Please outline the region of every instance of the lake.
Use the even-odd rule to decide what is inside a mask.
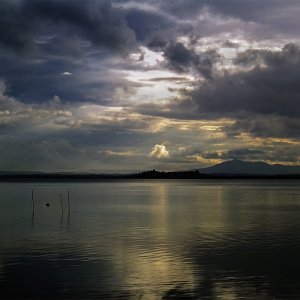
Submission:
[[[300,299],[300,181],[284,180],[143,180],[60,183],[0,183],[0,298],[61,299],[77,298],[85,299]],[[34,189],[34,214],[32,210],[31,193]],[[68,209],[67,190],[70,194],[70,214]],[[63,215],[60,194],[62,195]]]

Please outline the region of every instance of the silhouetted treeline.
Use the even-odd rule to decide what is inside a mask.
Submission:
[[[138,178],[145,179],[199,179],[208,178],[209,176],[204,174],[200,174],[199,171],[190,171],[172,172],[158,171],[154,169],[155,170],[149,171],[147,171],[136,174],[128,175],[131,177],[129,178],[133,178],[140,179]]]
[[[159,171],[155,170],[147,171],[136,174],[129,175],[129,178],[142,179],[300,179],[300,174],[270,175],[260,175],[238,174],[203,174],[196,170],[194,171],[185,171],[171,172]]]

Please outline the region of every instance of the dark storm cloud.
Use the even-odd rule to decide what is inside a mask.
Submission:
[[[150,49],[152,49],[160,51],[161,49],[166,47],[168,42],[166,38],[161,34],[155,34],[150,40],[147,45]]]
[[[136,69],[140,67],[130,65],[122,66],[122,61],[115,65],[108,63],[120,54],[127,54],[131,51],[136,49],[137,43],[153,41],[156,35],[176,25],[169,17],[155,10],[150,11],[137,8],[126,8],[119,7],[108,1],[89,0],[85,1],[75,0],[23,0],[9,1],[0,1],[0,34],[0,61],[1,65],[0,78],[5,80],[9,88],[8,94],[26,102],[47,101],[57,94],[64,101],[90,101],[102,104],[108,103],[118,97],[122,100],[133,93],[138,84],[130,82],[114,69]],[[91,71],[90,66],[99,65],[98,72]],[[64,73],[71,75],[63,77]]]
[[[82,95],[82,93],[76,94],[80,91],[77,86],[72,86],[74,82],[72,78],[62,75],[63,71],[76,72],[78,71],[78,66],[72,64],[65,60],[59,59],[48,59],[36,61],[24,60],[20,57],[2,56],[0,59],[1,68],[0,73],[5,79],[8,86],[8,90],[7,93],[26,102],[31,101],[39,101],[41,102],[50,100],[55,94],[59,94],[63,97],[67,93],[69,99]]]
[[[28,103],[35,102],[47,102],[56,94],[64,101],[74,102],[87,101],[93,102],[104,105],[109,103],[113,106],[118,97],[125,97],[131,95],[138,86],[137,83],[130,82],[122,77],[118,72],[116,72],[107,65],[103,63],[93,67],[92,64],[87,64],[75,59],[71,60],[63,57],[48,57],[40,59],[25,60],[20,57],[0,56],[0,65],[1,63],[0,77],[5,78],[8,94],[21,100]]]
[[[274,67],[272,68],[280,67],[284,67],[284,66],[288,67],[291,65],[300,63],[300,49],[298,45],[290,43],[282,47],[281,51],[273,51],[261,49],[249,49],[243,52],[238,53],[237,57],[234,59],[234,63],[246,66],[259,66],[264,63],[265,63],[267,67]]]
[[[193,101],[198,107],[200,114],[209,114],[227,116],[237,116],[243,112],[267,115],[276,115],[290,117],[300,117],[300,110],[299,101],[300,87],[298,81],[300,74],[300,52],[299,47],[291,44],[284,47],[281,51],[275,52],[263,50],[261,54],[259,51],[255,54],[255,59],[259,55],[263,61],[264,65],[254,64],[254,67],[247,71],[239,71],[233,74],[229,73],[216,77],[200,86],[200,88],[192,92],[191,96]],[[249,59],[253,60],[251,54]]]
[[[157,33],[157,32],[175,25],[177,24],[167,16],[155,11],[147,11],[139,9],[131,9],[126,12],[126,18],[128,27],[133,29],[136,35],[138,41],[142,41],[149,36]]]
[[[84,1],[76,0],[18,0],[14,1],[4,0],[0,4],[0,34],[0,43],[4,46],[19,52],[31,49],[36,47],[36,41],[50,42],[46,37],[57,36],[72,37],[73,40],[79,39],[91,42],[94,46],[98,46],[114,50],[126,51],[135,45],[135,37],[140,41],[146,41],[152,46],[164,43],[171,36],[176,39],[176,34],[192,32],[196,25],[192,23],[193,17],[199,16],[200,11],[207,8],[214,12],[227,16],[236,16],[243,19],[261,22],[261,19],[271,22],[268,18],[258,18],[272,12],[274,16],[280,16],[281,9],[294,8],[300,6],[294,1],[286,1],[284,8],[281,1],[277,0],[251,1],[240,1],[236,0],[226,1],[191,0],[163,1],[139,1],[136,6],[122,7],[122,4],[133,3],[129,1],[106,1],[88,0]],[[180,22],[183,16],[187,18],[189,22]],[[148,9],[138,4],[146,4],[153,9]],[[296,20],[296,26],[298,18],[291,18]]]
[[[134,31],[128,27],[124,14],[120,9],[113,7],[109,1],[88,0],[84,1],[76,0],[19,0],[13,1],[5,0],[0,2],[0,78],[5,80],[8,87],[7,93],[25,102],[44,102],[50,100],[55,94],[65,101],[90,101],[104,104],[116,99],[116,95],[122,91],[124,97],[132,92],[134,84],[131,84],[106,63],[112,57],[124,56],[136,46],[135,35]]]
[[[20,6],[20,2],[6,0],[0,1],[0,44],[5,47],[9,49],[13,49],[14,51],[21,52],[32,44],[32,40],[30,26],[29,21],[25,19],[19,11]]]
[[[4,46],[13,50],[19,51],[35,45],[35,40],[40,36],[56,36],[62,33],[66,36],[73,36],[75,40],[77,37],[90,41],[94,45],[103,47],[114,50],[125,50],[133,44],[135,39],[133,31],[128,28],[123,15],[117,10],[112,8],[110,2],[106,1],[97,1],[93,0],[81,1],[77,0],[73,1],[69,0],[20,0],[16,1],[1,1],[0,6],[0,12],[1,34],[0,43]]]
[[[167,67],[168,67],[180,73],[183,72],[188,72],[191,70],[195,71],[201,75],[206,78],[211,78],[212,75],[213,65],[220,57],[220,54],[214,49],[206,51],[202,53],[198,53],[191,47],[186,47],[183,43],[177,42],[175,43],[173,42],[168,45],[164,51],[164,55],[167,60]]]

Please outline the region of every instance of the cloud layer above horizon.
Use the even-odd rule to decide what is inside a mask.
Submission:
[[[300,41],[300,2],[291,0],[164,0],[110,0],[1,0],[0,5],[0,150],[2,171],[76,171],[121,172],[151,169],[180,170],[200,168],[229,159],[261,160],[271,163],[300,164]]]

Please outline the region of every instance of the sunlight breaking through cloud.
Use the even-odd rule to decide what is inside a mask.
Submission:
[[[169,156],[169,152],[164,144],[156,144],[153,148],[149,155],[151,157],[155,157],[161,159],[168,158]]]

